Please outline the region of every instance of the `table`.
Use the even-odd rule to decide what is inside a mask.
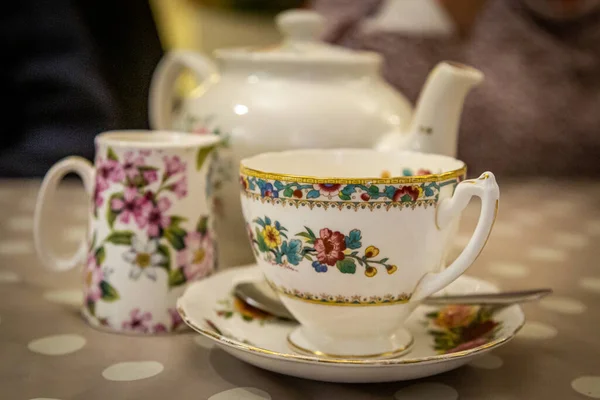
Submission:
[[[539,303],[524,305],[527,322],[515,340],[472,364],[444,374],[410,382],[353,385],[324,383],[298,379],[261,370],[237,360],[194,333],[157,337],[135,337],[101,332],[87,326],[78,314],[80,275],[77,270],[59,274],[44,270],[35,256],[32,241],[32,218],[39,181],[7,180],[0,183],[0,398],[9,400],[43,398],[66,400],[75,399],[209,399],[213,400],[310,399],[487,399],[491,400],[600,398],[600,182],[545,181],[499,182],[501,189],[500,213],[487,247],[468,274],[490,280],[506,290],[550,286],[556,293]],[[53,240],[65,251],[72,251],[85,232],[86,196],[77,184],[67,182],[60,188],[55,215]],[[456,241],[456,254],[464,244],[477,219],[478,204],[466,209]]]

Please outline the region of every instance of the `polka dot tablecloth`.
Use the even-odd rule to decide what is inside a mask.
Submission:
[[[79,271],[53,273],[42,268],[34,253],[32,238],[32,218],[39,181],[0,181],[0,399],[86,399],[192,399],[231,400],[298,399],[412,399],[427,400],[482,399],[496,400],[539,399],[600,399],[600,182],[501,182],[501,201],[499,216],[488,245],[468,274],[489,280],[506,290],[551,286],[556,293],[538,303],[524,305],[527,323],[513,341],[459,369],[443,374],[415,381],[379,384],[334,384],[298,379],[265,371],[246,364],[214,347],[210,341],[192,333],[158,337],[136,337],[100,332],[86,325],[77,312],[82,299]],[[62,186],[56,201],[52,240],[65,252],[73,251],[86,229],[86,199],[82,189],[70,182]],[[465,244],[477,220],[478,208],[476,203],[465,211],[453,251],[457,254]]]

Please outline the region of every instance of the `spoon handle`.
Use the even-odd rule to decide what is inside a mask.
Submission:
[[[475,305],[507,305],[538,300],[543,297],[553,292],[548,288],[540,289],[494,293],[458,295],[431,296],[423,300],[423,304],[434,305],[448,305],[452,304]]]

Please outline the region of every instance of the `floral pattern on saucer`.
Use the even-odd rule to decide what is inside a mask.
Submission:
[[[257,321],[262,324],[266,321],[277,318],[272,315],[256,308],[246,303],[237,297],[233,295],[220,301],[219,300],[216,310],[216,314],[220,317],[228,319],[238,314],[244,321],[248,322]]]
[[[231,297],[237,283],[253,281],[261,282],[265,275],[257,265],[224,270],[203,280],[192,283],[178,300],[177,308],[185,323],[193,329],[214,342],[221,349],[244,362],[274,372],[304,378],[337,382],[394,382],[426,377],[455,369],[472,361],[476,357],[510,342],[525,322],[525,317],[520,305],[510,306],[494,314],[493,318],[498,324],[494,339],[483,345],[466,350],[444,354],[434,349],[434,336],[429,332],[432,317],[426,317],[433,312],[439,313],[442,308],[419,305],[404,326],[413,334],[414,344],[411,352],[396,358],[388,359],[357,359],[343,360],[297,353],[290,348],[287,338],[298,326],[296,322],[277,319],[266,320],[263,324],[256,320],[246,321],[237,313],[228,318],[217,315],[217,311],[224,309],[220,301]],[[498,288],[485,280],[462,275],[443,292],[448,295],[497,292]]]
[[[426,322],[428,326],[427,333],[431,341],[431,348],[439,354],[448,354],[476,348],[495,340],[502,326],[502,322],[495,320],[489,307],[457,305],[449,305],[425,314]],[[217,316],[225,321],[237,317],[247,323],[257,322],[261,327],[266,324],[278,324],[282,322],[290,324],[290,322],[276,317],[247,304],[232,293],[227,297],[218,301],[214,308]],[[232,336],[224,333],[214,321],[206,320],[207,324],[214,332],[235,340],[239,340]],[[242,340],[240,341],[249,344],[249,342]]]
[[[434,349],[441,354],[453,353],[478,347],[487,343],[494,339],[501,326],[501,323],[493,319],[491,308],[487,307],[460,305],[450,305],[436,311],[426,314],[432,328],[427,332],[434,337]]]

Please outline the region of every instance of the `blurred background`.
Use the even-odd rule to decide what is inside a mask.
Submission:
[[[600,176],[600,0],[189,0],[115,1],[22,0],[6,4],[0,17],[0,36],[4,56],[0,68],[0,77],[4,100],[0,109],[0,177],[40,177],[61,157],[76,154],[92,159],[94,135],[110,129],[148,129],[148,92],[152,73],[165,52],[172,49],[191,49],[210,55],[216,48],[271,45],[282,40],[273,20],[276,14],[288,8],[313,8],[328,18],[324,40],[349,48],[376,51],[385,56],[384,77],[414,103],[429,71],[441,60],[456,60],[483,70],[487,80],[467,97],[460,130],[459,157],[475,170],[491,169],[499,176]]]

